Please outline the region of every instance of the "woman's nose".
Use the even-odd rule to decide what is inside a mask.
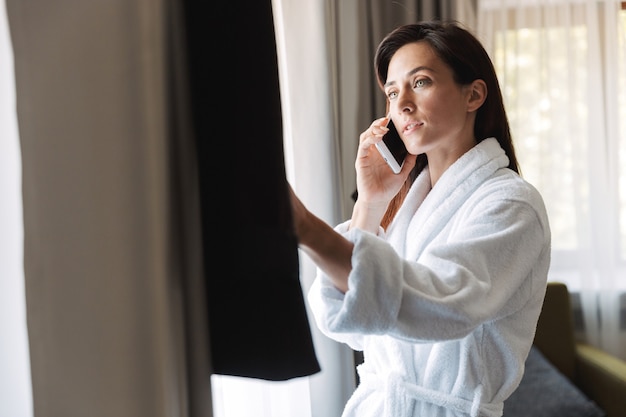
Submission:
[[[399,95],[397,102],[397,111],[404,113],[408,112],[409,113],[415,110],[416,106],[415,102],[413,100],[413,96],[407,91],[401,91]]]

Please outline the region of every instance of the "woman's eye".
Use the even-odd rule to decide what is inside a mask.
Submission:
[[[387,95],[389,99],[393,99],[393,98],[397,97],[397,92],[393,91],[390,92],[389,91]]]
[[[417,79],[419,80],[415,80],[414,85],[415,88],[419,88],[424,87],[428,84],[428,80],[424,79]]]

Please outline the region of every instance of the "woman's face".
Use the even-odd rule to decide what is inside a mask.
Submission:
[[[446,159],[455,159],[474,145],[473,128],[473,117],[469,114],[468,105],[472,87],[458,85],[454,80],[452,70],[437,56],[427,42],[414,42],[401,47],[392,57],[389,64],[387,78],[384,89],[390,104],[390,115],[410,153],[415,154],[428,153],[429,163],[439,155]]]

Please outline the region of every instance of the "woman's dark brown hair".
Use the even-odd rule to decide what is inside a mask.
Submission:
[[[455,81],[461,85],[467,85],[478,79],[483,80],[487,87],[487,95],[484,103],[477,111],[474,128],[474,135],[478,142],[490,137],[496,138],[509,158],[509,168],[516,172],[520,172],[512,140],[508,119],[505,110],[501,92],[493,64],[485,49],[475,36],[454,21],[431,21],[401,26],[389,33],[378,46],[374,61],[378,84],[382,91],[387,78],[389,63],[395,53],[404,45],[416,42],[427,42],[438,57],[452,69]],[[391,202],[382,222],[383,227],[387,226],[395,214],[414,180],[427,165],[426,154],[420,154],[417,159],[417,163],[400,192]]]

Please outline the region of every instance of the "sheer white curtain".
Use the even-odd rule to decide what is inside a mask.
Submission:
[[[294,0],[276,0],[274,3],[283,108],[286,168],[289,181],[307,206],[316,214],[330,224],[336,224],[344,219],[341,198],[352,191],[342,190],[339,142],[335,136],[335,100],[332,93],[337,82],[333,74],[335,51],[332,41],[333,23],[337,17],[333,2],[309,2]],[[339,344],[323,336],[316,327],[311,315],[312,330],[316,351],[323,371],[308,378],[311,395],[311,417],[338,416],[355,386],[353,353],[347,346]],[[301,253],[301,279],[306,293],[315,276],[315,267],[307,256]]]
[[[25,308],[23,258],[22,243],[23,239],[21,187],[21,163],[15,107],[15,90],[13,70],[13,56],[7,21],[4,0],[0,5],[0,199],[0,416],[23,417],[32,417],[32,398]]]
[[[579,292],[584,322],[584,334],[579,335],[588,342],[626,359],[626,335],[620,320],[620,299],[626,291],[626,87],[625,15],[618,0],[536,0],[523,2],[507,0],[479,0],[477,14],[478,32],[494,61],[500,79],[523,174],[543,193],[549,213],[553,235],[553,258],[549,280],[566,282],[572,292]]]

